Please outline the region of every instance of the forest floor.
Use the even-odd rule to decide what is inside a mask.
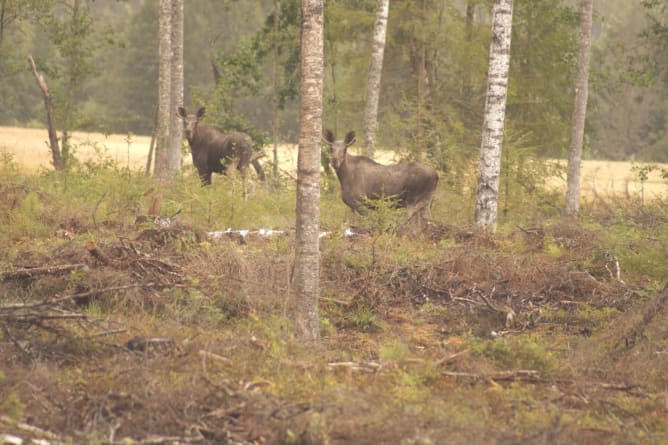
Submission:
[[[192,180],[164,194],[167,216],[156,219],[144,217],[145,179],[97,167],[66,179],[27,175],[4,165],[0,182],[0,385],[0,443],[201,444],[668,444],[668,207],[664,198],[651,203],[622,199],[584,208],[581,221],[545,216],[507,221],[495,235],[481,233],[437,208],[436,220],[417,236],[401,236],[393,214],[359,220],[351,232],[341,222],[346,211],[336,193],[324,195],[320,293],[321,343],[309,346],[292,335],[290,279],[295,240],[293,230],[260,230],[269,207],[292,221],[293,197],[259,185],[245,203],[221,195],[235,193],[218,178],[208,191]],[[251,231],[221,230],[217,213],[248,224]],[[440,203],[454,199],[452,195],[437,197]]]

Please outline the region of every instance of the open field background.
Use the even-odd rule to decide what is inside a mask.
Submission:
[[[121,166],[128,166],[133,169],[144,169],[151,139],[147,136],[73,132],[73,139],[76,149],[76,156],[83,161],[103,155],[112,159]],[[638,195],[643,187],[634,169],[648,164],[643,163],[585,160],[582,167],[582,192],[584,197],[596,195],[606,196],[621,195]],[[0,127],[0,153],[8,153],[25,171],[34,171],[51,166],[50,152],[47,146],[47,134],[45,129],[31,129],[12,127]],[[644,185],[645,198],[650,199],[665,195],[668,191],[665,180],[660,177],[660,172],[652,171]],[[292,144],[282,144],[279,149],[279,167],[290,173],[296,172],[297,154],[297,146]],[[400,158],[397,153],[380,150],[377,160],[382,163],[396,162]],[[547,186],[565,189],[565,178],[553,177],[546,180]],[[271,159],[272,146],[265,147],[266,159]],[[658,166],[668,171],[668,165],[664,164]],[[191,161],[187,156],[185,163]]]

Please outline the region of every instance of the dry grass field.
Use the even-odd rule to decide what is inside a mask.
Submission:
[[[150,142],[150,137],[133,135],[128,142],[128,135],[75,132],[73,138],[76,148],[76,154],[79,159],[84,161],[100,155],[96,150],[103,149],[106,156],[116,161],[119,165],[137,169],[144,168]],[[585,197],[597,195],[606,197],[615,196],[638,195],[643,187],[633,167],[641,167],[646,164],[626,162],[602,161],[584,161],[582,173],[582,192]],[[50,153],[46,144],[48,137],[45,129],[29,129],[13,127],[0,127],[0,154],[7,153],[23,168],[29,171],[35,171],[41,168],[50,168]],[[666,181],[661,178],[659,171],[652,171],[644,185],[645,198],[650,199],[666,195],[668,191]],[[292,173],[296,170],[297,156],[297,146],[284,144],[279,147],[279,162],[282,169]],[[548,179],[547,185],[551,187],[565,188],[565,178],[555,178]],[[380,152],[379,161],[385,163],[396,161],[396,156],[389,152]],[[267,146],[265,152],[269,157],[273,148]],[[663,164],[658,166],[668,171],[668,165]]]

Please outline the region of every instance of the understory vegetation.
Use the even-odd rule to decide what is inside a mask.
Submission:
[[[433,204],[434,222],[421,233],[406,235],[403,213],[382,205],[365,216],[354,217],[340,200],[337,179],[324,177],[321,207],[321,345],[309,346],[293,337],[289,288],[294,246],[294,182],[287,177],[252,183],[248,198],[242,201],[240,181],[215,175],[212,187],[202,188],[192,171],[165,187],[137,172],[118,168],[103,159],[74,165],[67,171],[24,174],[6,157],[0,165],[0,431],[26,439],[44,439],[50,443],[419,444],[459,443],[536,444],[658,444],[668,442],[668,204],[665,198],[650,201],[631,196],[587,199],[577,221],[561,217],[562,197],[537,186],[543,173],[516,175],[507,180],[498,234],[478,233],[471,224],[474,176],[461,169],[456,182],[443,177]],[[148,207],[160,201],[160,217],[147,216]]]

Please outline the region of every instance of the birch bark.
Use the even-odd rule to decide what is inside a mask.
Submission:
[[[319,265],[320,167],[322,128],[323,100],[324,58],[323,52],[324,2],[320,0],[302,0],[301,5],[302,18],[301,29],[301,101],[300,130],[298,156],[295,259],[293,281],[294,292],[296,299],[296,318],[298,334],[309,341],[319,342],[319,316],[318,312],[319,286]]]
[[[513,5],[512,0],[494,0],[493,13],[492,33],[488,73],[486,98],[478,174],[475,214],[475,224],[486,231],[495,232],[497,223],[500,170],[509,72]]]
[[[589,67],[591,48],[592,19],[593,13],[593,0],[581,0],[579,49],[575,87],[574,107],[572,115],[568,166],[567,181],[566,206],[565,211],[568,216],[577,216],[579,209],[580,181],[580,172],[588,95],[588,87]]]
[[[377,9],[374,30],[372,51],[368,76],[367,89],[367,94],[364,113],[364,133],[365,137],[364,146],[365,155],[373,159],[375,153],[376,139],[376,135],[378,124],[378,112],[381,84],[382,70],[389,12],[389,4],[390,0],[377,0]]]

